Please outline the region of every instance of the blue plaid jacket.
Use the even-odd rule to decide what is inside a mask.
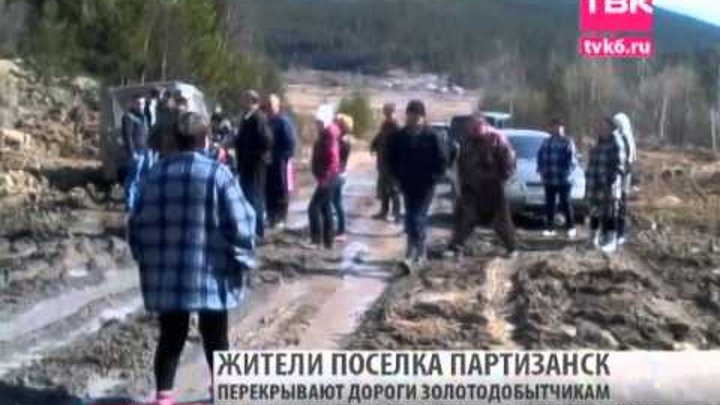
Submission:
[[[129,240],[133,256],[139,265],[141,286],[146,309],[160,312],[175,311],[224,310],[236,307],[241,302],[247,278],[247,270],[254,266],[255,213],[244,197],[237,183],[228,169],[198,152],[186,152],[172,155],[158,163],[148,174],[141,188],[139,200],[129,220]]]
[[[576,155],[574,142],[569,137],[553,135],[545,140],[538,152],[537,157],[537,171],[541,176],[545,185],[554,186],[570,185],[570,178],[576,164]]]
[[[600,139],[590,152],[590,158],[586,174],[586,197],[592,209],[598,210],[606,215],[611,214],[621,196],[621,180],[624,170],[625,155],[621,140],[616,134],[606,139]]]

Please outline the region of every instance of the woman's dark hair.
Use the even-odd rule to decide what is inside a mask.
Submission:
[[[209,129],[209,125],[207,119],[202,115],[192,112],[186,112],[179,115],[177,122],[175,134],[175,140],[179,150],[184,151],[195,149],[198,138],[203,135],[206,135]]]
[[[602,119],[614,130],[617,130],[617,126],[616,124],[610,116],[606,116]]]

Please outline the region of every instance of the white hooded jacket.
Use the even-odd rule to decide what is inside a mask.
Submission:
[[[626,114],[621,112],[615,115],[612,119],[616,126],[619,134],[624,140],[628,150],[626,151],[627,163],[631,165],[636,161],[637,155],[637,148],[630,119]]]

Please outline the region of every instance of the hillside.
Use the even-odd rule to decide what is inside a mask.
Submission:
[[[461,0],[421,0],[409,1],[387,0],[242,0],[237,2],[237,14],[241,14],[244,37],[255,49],[265,52],[284,65],[297,65],[329,70],[346,70],[374,72],[393,67],[413,68],[450,73],[460,81],[471,82],[477,79],[473,66],[507,54],[520,56],[529,65],[530,80],[545,77],[551,60],[562,62],[574,56],[577,33],[578,2],[574,0],[515,0],[493,1]],[[656,41],[659,54],[683,52],[693,53],[700,49],[709,48],[720,42],[720,27],[709,24],[662,9],[656,9]]]

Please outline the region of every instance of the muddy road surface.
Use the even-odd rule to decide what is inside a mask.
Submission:
[[[478,230],[468,244],[465,256],[457,261],[442,260],[443,229],[449,226],[446,215],[436,211],[436,244],[429,267],[415,278],[406,278],[392,284],[368,313],[348,346],[360,349],[441,349],[600,349],[623,350],[696,350],[717,349],[720,345],[720,221],[720,191],[716,181],[720,175],[720,156],[711,153],[650,151],[641,155],[631,213],[631,235],[629,243],[613,256],[603,255],[588,245],[586,230],[581,228],[581,238],[572,240],[562,237],[542,238],[538,229],[526,228],[519,230],[520,256],[510,260],[502,258],[494,235],[486,230]]]
[[[115,210],[110,213],[99,207],[95,210],[85,210],[72,228],[82,230],[71,235],[24,235],[9,237],[4,245],[5,259],[12,263],[0,296],[4,304],[0,317],[1,398],[15,404],[74,404],[90,398],[112,397],[145,398],[152,393],[152,358],[157,335],[155,317],[144,312],[138,288],[137,272],[123,239],[123,215]],[[367,154],[358,151],[352,162],[344,197],[348,212],[348,240],[331,251],[307,249],[302,242],[307,240],[307,204],[312,190],[308,178],[301,180],[302,187],[291,206],[288,230],[273,232],[259,249],[262,266],[253,275],[252,289],[243,308],[232,314],[231,340],[233,347],[252,349],[275,348],[336,348],[344,346],[364,313],[383,292],[387,282],[395,277],[394,259],[399,255],[401,227],[370,219],[370,213],[376,209],[373,163]],[[176,381],[179,397],[195,398],[206,396],[209,380],[197,331],[192,331]]]
[[[505,259],[492,232],[478,228],[461,260],[444,259],[442,253],[450,232],[451,204],[440,189],[433,206],[430,264],[410,278],[399,275],[394,261],[402,254],[404,239],[399,225],[369,219],[376,209],[373,164],[368,154],[359,151],[353,158],[345,192],[349,218],[349,239],[332,251],[310,250],[300,243],[308,239],[306,210],[313,184],[306,174],[292,205],[288,230],[273,232],[259,250],[263,265],[254,274],[246,305],[232,315],[231,346],[243,349],[287,348],[420,349],[608,349],[692,350],[715,349],[720,345],[720,219],[719,156],[644,152],[633,203],[631,240],[616,256],[604,256],[588,246],[583,228],[579,239],[543,238],[531,220],[519,228],[521,252],[517,258]],[[79,194],[40,198],[30,212],[3,210],[2,221],[10,225],[0,237],[0,259],[3,271],[0,287],[0,402],[15,404],[78,404],[89,398],[146,398],[152,394],[152,358],[157,336],[156,319],[143,311],[137,284],[137,273],[124,241],[123,214],[113,204],[97,204]],[[192,330],[175,383],[181,398],[206,398],[209,381],[197,331]]]

